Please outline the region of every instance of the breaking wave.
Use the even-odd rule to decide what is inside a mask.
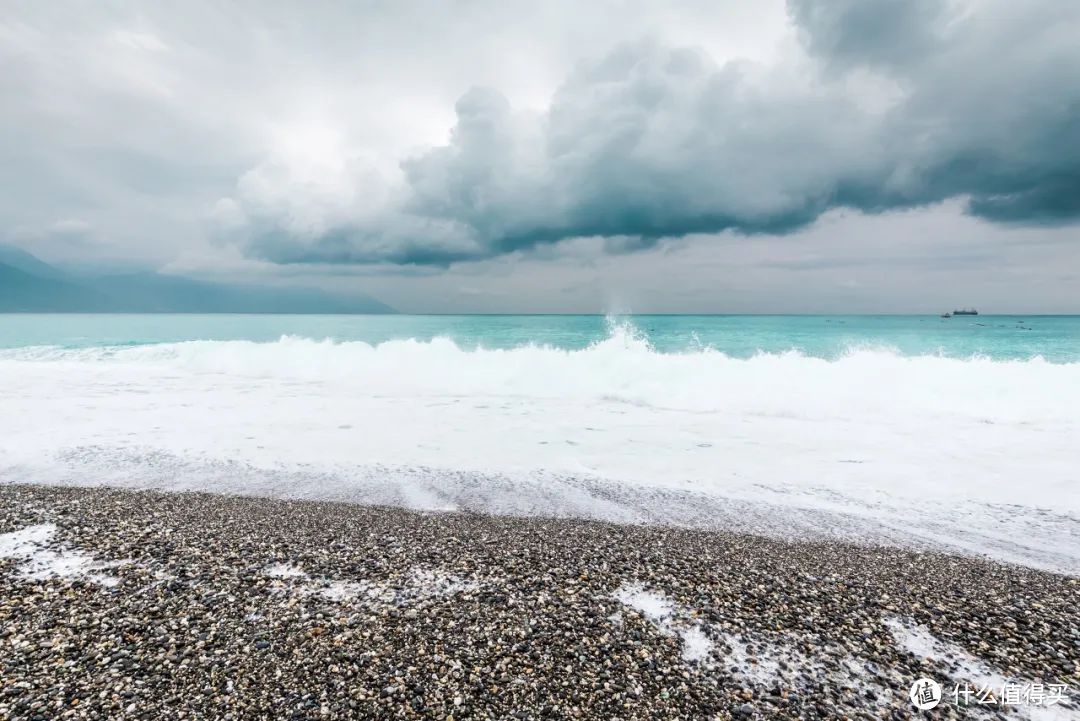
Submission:
[[[1075,490],[1080,414],[1080,363],[904,355],[890,348],[854,347],[831,361],[794,351],[737,358],[703,346],[659,353],[630,325],[613,325],[608,337],[578,351],[528,343],[510,349],[466,348],[449,339],[348,342],[285,336],[274,342],[204,341],[85,348],[33,347],[0,350],[0,481],[98,483],[341,499],[427,508],[591,517],[621,522],[652,521],[786,534],[845,536],[946,546],[1080,573],[1080,498]]]
[[[27,364],[123,370],[136,376],[141,370],[242,378],[335,384],[348,393],[378,395],[599,399],[675,409],[698,410],[738,409],[762,413],[851,414],[855,409],[892,413],[921,410],[950,414],[974,414],[992,421],[1044,421],[1073,417],[1080,398],[1080,363],[1049,363],[1038,357],[1022,361],[993,360],[986,357],[905,356],[888,347],[853,347],[837,359],[827,360],[792,351],[737,358],[706,347],[675,353],[659,353],[630,325],[613,325],[610,336],[579,351],[527,344],[509,349],[463,348],[448,338],[396,340],[375,344],[283,336],[277,342],[205,341],[69,349],[47,346],[1,350],[0,363],[11,372]]]

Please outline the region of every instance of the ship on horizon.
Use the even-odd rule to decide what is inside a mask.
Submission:
[[[973,308],[968,308],[966,309],[958,309],[953,311],[952,314],[953,316],[962,315],[978,315],[978,311]]]

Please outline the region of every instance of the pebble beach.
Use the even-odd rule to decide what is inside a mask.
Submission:
[[[927,718],[1066,718],[1080,717],[1080,584],[1076,578],[978,558],[833,542],[789,542],[736,533],[566,520],[416,512],[384,507],[191,493],[3,485],[0,496],[0,719],[629,719],[904,719],[916,716],[908,691],[920,676],[939,680],[947,696]],[[1068,692],[1051,703],[953,703],[947,691],[968,683],[1013,683]]]

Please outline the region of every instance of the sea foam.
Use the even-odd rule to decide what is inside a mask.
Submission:
[[[445,338],[368,343],[284,337],[275,342],[207,341],[73,349],[37,347],[0,350],[0,479],[63,483],[101,483],[356,500],[439,510],[466,508],[503,513],[583,516],[623,522],[665,522],[803,536],[830,536],[952,548],[1075,572],[1080,568],[1080,495],[1075,492],[1080,430],[1080,364],[902,355],[888,348],[855,348],[831,361],[791,351],[736,358],[706,347],[661,354],[628,326],[615,326],[607,338],[579,351],[529,344],[507,349],[467,348]]]

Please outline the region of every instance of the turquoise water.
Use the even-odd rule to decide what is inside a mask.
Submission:
[[[449,338],[462,348],[511,348],[530,344],[578,350],[610,336],[613,324],[627,324],[658,351],[666,353],[709,348],[737,358],[796,350],[808,356],[834,359],[856,349],[886,349],[905,356],[936,355],[958,358],[982,356],[998,360],[1026,360],[1037,356],[1056,363],[1080,362],[1080,316],[984,316],[941,318],[934,316],[641,316],[617,319],[594,315],[462,316],[161,315],[0,315],[0,349],[48,346],[71,348],[136,345],[201,340],[247,340],[266,343],[286,336],[379,343],[391,340]]]

